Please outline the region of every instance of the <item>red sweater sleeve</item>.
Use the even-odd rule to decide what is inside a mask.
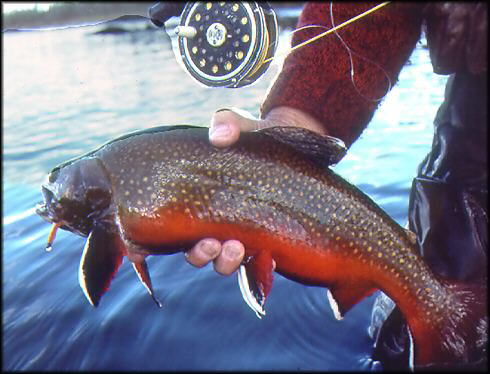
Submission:
[[[382,66],[390,78],[392,85],[396,82],[399,72],[411,54],[420,36],[422,18],[421,5],[416,3],[391,3],[337,31],[353,52],[353,60],[356,86],[352,83],[350,62],[347,50],[336,35],[332,33],[291,53],[285,60],[281,73],[271,88],[261,108],[262,118],[274,107],[287,106],[299,109],[313,116],[324,125],[327,133],[341,139],[349,146],[358,138],[371,119],[380,102],[373,100],[386,94],[388,83],[384,72],[373,63],[358,57],[356,53]],[[306,3],[296,27],[308,25],[321,25],[331,29],[330,2]],[[373,3],[341,3],[333,3],[333,18],[335,26],[375,6]],[[320,28],[310,28],[293,33],[292,46],[296,45],[325,31]]]

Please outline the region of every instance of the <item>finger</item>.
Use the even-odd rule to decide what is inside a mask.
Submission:
[[[221,244],[218,240],[211,238],[207,238],[200,241],[191,249],[186,252],[185,253],[186,260],[192,265],[199,267],[203,267],[211,261],[215,259],[221,252]]]
[[[211,144],[217,147],[226,147],[231,145],[237,141],[240,135],[240,132],[252,131],[258,129],[257,125],[258,121],[254,119],[247,113],[243,111],[235,109],[234,110],[226,109],[215,112],[212,117],[209,132],[209,137]]]
[[[245,253],[245,249],[242,243],[236,240],[229,240],[222,244],[222,250],[220,254],[214,261],[214,268],[217,273],[224,275],[229,275],[238,269],[243,259]]]

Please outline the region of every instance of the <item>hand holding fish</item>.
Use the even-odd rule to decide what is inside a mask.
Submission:
[[[223,109],[216,112],[212,116],[209,133],[209,139],[212,145],[219,148],[223,148],[234,144],[238,139],[241,132],[247,132],[277,126],[291,126],[307,128],[321,134],[326,135],[324,128],[318,121],[306,113],[295,108],[282,106],[272,109],[268,114],[265,119],[255,119],[247,112],[237,109]],[[202,267],[212,261],[216,272],[223,275],[229,275],[235,272],[239,267],[244,257],[245,249],[242,243],[236,240],[230,240],[223,243],[213,238],[207,238],[198,242],[193,248],[186,252],[186,258],[189,263],[197,267]]]
[[[244,257],[245,249],[242,243],[236,240],[227,240],[222,244],[219,240],[212,238],[207,238],[200,241],[191,249],[185,253],[186,258],[189,263],[197,267],[202,267],[213,261],[214,268],[216,272],[222,275],[230,275],[238,269]]]
[[[264,119],[256,119],[249,113],[243,110],[235,108],[231,109],[222,109],[215,112],[212,117],[210,125],[209,138],[212,145],[221,148],[227,147],[235,143],[239,137],[241,132],[248,132],[276,126],[289,126],[300,127],[308,129],[323,135],[327,135],[325,128],[319,121],[304,111],[292,107],[280,106],[270,110]]]

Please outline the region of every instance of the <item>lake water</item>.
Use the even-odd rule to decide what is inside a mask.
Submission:
[[[235,275],[224,277],[217,275],[210,265],[199,270],[186,263],[183,254],[148,257],[156,294],[164,301],[164,308],[157,309],[126,260],[97,310],[90,306],[78,285],[77,272],[85,239],[60,229],[51,254],[43,251],[50,226],[34,213],[34,206],[41,200],[40,185],[49,171],[59,163],[89,150],[123,133],[164,124],[208,124],[212,112],[219,108],[235,106],[257,114],[266,89],[279,69],[278,63],[254,86],[238,89],[207,89],[196,84],[175,61],[167,36],[163,32],[141,31],[118,35],[90,35],[97,26],[61,30],[9,33],[3,35],[3,324],[3,370],[336,370],[378,369],[369,359],[373,346],[367,332],[374,297],[368,298],[352,309],[342,321],[336,321],[328,304],[325,289],[297,284],[276,274],[272,291],[266,303],[267,316],[260,321],[242,300]],[[433,130],[432,120],[442,100],[446,77],[433,75],[427,51],[419,44],[402,72],[398,83],[385,99],[368,128],[335,170],[365,192],[402,225],[406,223],[409,191],[416,168],[430,148]],[[281,51],[288,45],[289,33],[281,32]]]

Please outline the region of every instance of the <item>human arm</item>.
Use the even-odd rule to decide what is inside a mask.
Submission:
[[[282,70],[269,92],[261,108],[261,120],[254,120],[229,111],[221,111],[214,114],[210,125],[210,139],[213,146],[224,147],[233,144],[238,138],[241,131],[251,131],[271,126],[284,125],[305,127],[322,134],[335,136],[341,139],[349,146],[357,139],[372,117],[380,102],[365,97],[380,97],[388,91],[385,70],[393,86],[396,81],[398,74],[408,58],[420,35],[421,18],[420,5],[406,4],[389,4],[375,13],[339,31],[340,35],[350,48],[368,60],[354,56],[355,86],[351,79],[351,66],[348,52],[338,38],[332,34],[291,53],[286,59]],[[187,260],[192,264],[202,266],[207,260],[214,262],[216,270],[222,274],[229,274],[236,270],[243,258],[244,249],[240,242],[225,243],[221,253],[221,243],[211,240],[199,244],[187,253]],[[298,28],[313,24],[331,28],[330,3],[319,2],[306,4],[298,23]],[[371,8],[375,4],[343,3],[334,3],[332,9],[336,25]],[[292,42],[294,46],[324,31],[318,27],[295,32]],[[220,258],[222,252],[227,260]],[[231,261],[230,253],[235,253]]]

